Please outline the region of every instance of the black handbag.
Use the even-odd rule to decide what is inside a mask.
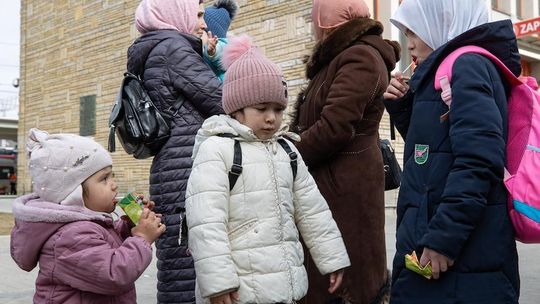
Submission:
[[[384,164],[385,182],[385,191],[396,189],[400,186],[401,180],[401,176],[402,170],[395,155],[395,152],[389,140],[385,139],[380,139],[380,147]],[[395,139],[394,129],[392,121],[390,125],[391,129],[391,140]]]
[[[127,153],[132,155],[137,159],[143,159],[157,154],[168,139],[170,135],[170,130],[168,122],[164,114],[159,111],[154,105],[144,87],[140,78],[130,73],[125,73],[122,84],[110,114],[109,123],[110,128],[108,149],[111,153],[115,151],[115,134],[117,135],[122,146]],[[181,105],[175,105],[179,108]]]

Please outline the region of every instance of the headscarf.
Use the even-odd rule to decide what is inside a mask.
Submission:
[[[323,30],[335,28],[353,19],[363,17],[370,17],[369,9],[366,3],[362,0],[313,0],[312,17],[313,26],[315,33],[316,39],[319,40],[323,37]]]
[[[390,19],[390,22],[400,29],[404,34],[407,28],[414,33],[434,50],[440,47],[449,41],[470,29],[485,23],[489,22],[488,9],[484,0],[404,0]]]
[[[136,10],[135,17],[135,24],[138,31],[142,34],[155,30],[170,29],[176,30],[183,33],[192,33],[197,23],[199,8],[199,0],[142,0]]]

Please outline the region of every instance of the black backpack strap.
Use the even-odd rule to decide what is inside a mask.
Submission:
[[[237,181],[243,170],[242,163],[242,153],[241,146],[239,141],[235,139],[236,135],[229,133],[223,133],[217,135],[221,137],[230,138],[234,140],[234,148],[233,163],[230,170],[228,174],[229,180],[229,186],[230,191],[233,189]]]
[[[236,183],[238,178],[241,174],[243,170],[242,163],[242,155],[241,146],[239,141],[235,139],[234,142],[234,150],[233,163],[228,175],[229,179],[230,191],[233,189]]]
[[[290,162],[292,170],[293,176],[293,181],[296,177],[297,173],[297,164],[298,154],[293,151],[292,150],[288,143],[283,138],[279,138],[277,141],[283,148],[290,158]]]

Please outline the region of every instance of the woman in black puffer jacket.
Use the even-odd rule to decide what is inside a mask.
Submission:
[[[221,102],[222,84],[201,57],[202,45],[199,35],[206,26],[202,17],[198,0],[142,0],[135,14],[136,28],[143,34],[128,49],[128,71],[141,76],[144,81],[144,85],[156,106],[162,111],[173,116],[171,123],[171,136],[153,160],[150,177],[150,197],[156,204],[156,212],[163,215],[162,221],[167,225],[167,230],[156,243],[158,262],[158,303],[194,303],[195,273],[192,259],[187,250],[187,238],[183,238],[179,241],[185,209],[185,191],[192,164],[191,157],[195,136],[203,121],[210,116],[223,113]],[[171,108],[177,101],[184,102],[178,111]]]

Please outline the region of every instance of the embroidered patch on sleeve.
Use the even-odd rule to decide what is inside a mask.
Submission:
[[[419,144],[415,144],[414,159],[416,164],[422,165],[426,163],[428,159],[429,155],[429,146],[427,145]]]

